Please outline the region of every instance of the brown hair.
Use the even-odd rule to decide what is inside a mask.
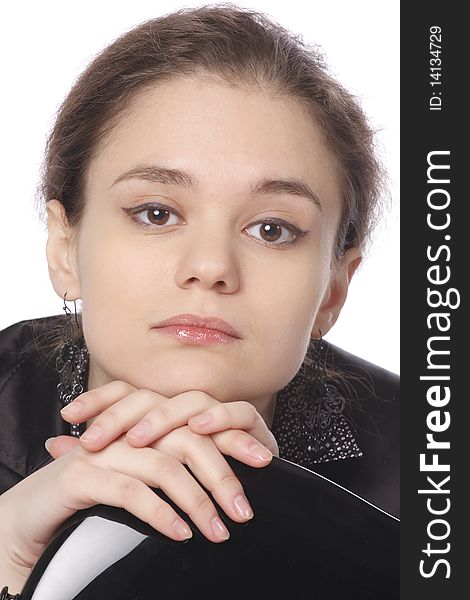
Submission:
[[[382,183],[381,169],[374,153],[373,133],[361,108],[352,95],[330,76],[319,51],[259,12],[224,3],[180,10],[145,22],[122,35],[97,55],[77,80],[60,108],[53,128],[48,139],[39,190],[43,216],[45,203],[52,198],[58,199],[64,206],[69,223],[73,226],[79,222],[84,209],[86,194],[86,175],[94,154],[134,98],[147,88],[179,76],[212,76],[233,85],[253,85],[298,102],[321,126],[328,142],[342,169],[343,213],[337,235],[335,257],[340,257],[349,247],[364,246],[374,222]]]

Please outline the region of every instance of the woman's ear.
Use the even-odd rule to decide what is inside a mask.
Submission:
[[[53,199],[47,202],[48,230],[48,238],[46,248],[49,274],[54,290],[62,299],[67,292],[67,300],[73,300],[81,297],[81,292],[78,268],[76,257],[76,236],[72,228],[69,226],[63,205],[57,199]]]
[[[311,338],[318,338],[326,334],[336,322],[347,297],[348,289],[351,280],[362,259],[362,252],[360,248],[350,248],[332,268],[330,282],[320,305],[311,334]]]

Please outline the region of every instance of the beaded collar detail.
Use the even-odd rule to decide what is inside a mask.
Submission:
[[[310,469],[315,464],[344,459],[361,457],[363,454],[356,441],[353,431],[353,426],[348,420],[346,414],[347,401],[343,392],[333,379],[320,386],[317,378],[318,370],[313,363],[314,358],[312,344],[310,344],[306,359],[292,381],[278,393],[272,428],[272,432],[278,443],[280,453],[280,457]]]

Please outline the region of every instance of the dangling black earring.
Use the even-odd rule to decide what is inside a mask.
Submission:
[[[319,329],[320,338],[312,338],[312,371],[314,382],[315,395],[317,399],[317,407],[316,422],[321,430],[329,426],[332,416],[341,414],[345,406],[345,400],[339,392],[336,386],[329,383],[327,367],[326,352],[322,337],[322,333]]]
[[[64,295],[64,304],[63,309],[66,315],[63,333],[63,342],[56,360],[56,369],[59,375],[59,382],[57,386],[61,408],[65,407],[68,404],[84,391],[85,381],[88,371],[88,352],[82,336],[82,344],[77,345],[74,330],[80,331],[80,326],[77,315],[76,308],[76,304],[74,299],[74,309],[75,317],[73,321],[71,311],[66,303],[67,291]],[[70,425],[70,435],[74,437],[79,437],[85,429],[86,423],[80,424],[74,423]]]

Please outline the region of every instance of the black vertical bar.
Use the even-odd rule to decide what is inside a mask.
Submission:
[[[470,274],[470,197],[464,186],[466,150],[462,141],[469,135],[468,110],[463,111],[469,74],[468,28],[461,4],[454,2],[401,3],[401,252],[402,428],[401,599],[458,599],[470,596],[465,533],[469,528],[470,505],[467,482],[470,433],[467,407],[470,402],[468,348],[467,280]]]

